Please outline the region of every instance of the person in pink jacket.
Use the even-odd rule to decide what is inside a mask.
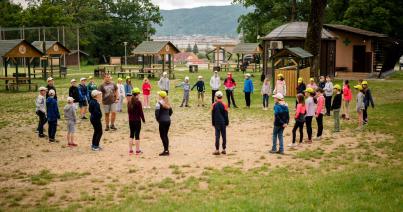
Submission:
[[[347,80],[344,81],[343,92],[343,96],[342,113],[342,118],[347,120],[351,119],[349,117],[349,106],[352,99],[352,93],[351,89],[349,85],[349,81]]]
[[[324,114],[326,114],[325,102],[324,91],[322,88],[318,87],[316,91],[317,106],[316,108],[315,115],[317,123],[318,131],[317,130],[317,135],[315,140],[320,140],[323,132],[323,118]]]
[[[303,128],[305,121],[305,116],[306,112],[304,94],[298,94],[297,97],[297,106],[295,116],[295,122],[294,126],[292,130],[292,144],[288,145],[289,147],[293,147],[297,146],[296,141],[296,132],[298,128],[299,130],[300,135],[299,140],[299,144],[297,145],[301,145],[303,141]]]

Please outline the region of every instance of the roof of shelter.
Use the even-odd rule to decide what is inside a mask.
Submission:
[[[164,50],[168,44],[169,48],[173,48],[175,54],[180,52],[180,50],[178,50],[176,46],[175,46],[169,41],[144,41],[139,45],[131,52],[134,54],[157,54]]]
[[[387,35],[375,32],[365,30],[349,26],[345,25],[335,24],[324,24],[324,28],[331,30],[339,30],[356,34],[369,37],[378,37],[382,38],[387,37]]]
[[[5,57],[38,57],[42,55],[41,51],[40,51],[31,44],[25,40],[0,40],[0,56]]]
[[[312,54],[303,49],[299,47],[293,47],[289,48],[285,48],[280,50],[279,52],[272,56],[273,57],[289,56],[293,56],[302,59],[308,58],[313,56]]]
[[[63,45],[60,42],[56,41],[35,41],[31,43],[34,46],[43,53],[47,53],[49,50],[53,50],[53,52],[65,52],[69,53],[70,51]],[[59,49],[50,49],[56,44],[63,49],[61,50],[63,51],[59,51]],[[47,52],[43,52],[43,45],[45,45],[46,51]]]
[[[306,22],[291,22],[286,24],[285,24],[278,27],[273,30],[268,34],[264,37],[263,36],[262,40],[280,40],[301,39],[305,39],[306,37],[308,27],[308,23]],[[324,39],[329,39],[331,40],[336,38],[330,33],[330,32],[325,29],[322,29],[321,38]]]
[[[263,47],[258,43],[238,43],[240,44],[236,45],[232,52],[235,53],[251,54],[255,54],[262,53],[263,51]]]

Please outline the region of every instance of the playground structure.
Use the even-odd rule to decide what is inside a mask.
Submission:
[[[235,68],[236,64],[232,64],[231,65],[230,60],[232,56],[232,53],[231,53],[235,46],[234,44],[213,44],[213,50],[206,52],[206,56],[208,60],[212,61],[213,65],[213,70],[215,71],[219,71],[223,70],[224,71],[228,71],[232,68]],[[212,54],[213,52],[213,56],[211,59],[209,55]]]
[[[271,57],[272,63],[271,76],[272,74],[272,85],[274,85],[276,76],[279,74],[282,74],[286,80],[287,91],[286,96],[296,96],[297,94],[296,89],[299,77],[303,78],[304,82],[309,82],[310,76],[310,59],[313,55],[299,47],[294,47],[292,48],[286,48],[282,49],[275,54]]]
[[[0,40],[0,55],[2,59],[4,66],[4,76],[0,78],[4,83],[6,90],[19,90],[20,86],[26,85],[30,91],[37,89],[37,85],[31,82],[31,65],[34,59],[43,56],[43,53],[27,41],[25,40]],[[20,73],[18,68],[21,63],[27,65],[27,73]],[[8,66],[13,64],[15,65],[15,71],[10,77],[8,71]]]

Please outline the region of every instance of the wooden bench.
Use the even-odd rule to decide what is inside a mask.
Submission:
[[[18,84],[18,85],[17,87],[17,83],[13,82],[9,83],[8,82],[7,88],[8,86],[8,90],[15,91],[15,90],[19,90],[20,86],[21,87],[27,86],[29,91],[37,91],[38,89],[38,85],[37,83],[33,83],[23,82]],[[33,88],[35,89],[32,89]]]
[[[138,72],[140,73],[135,73],[136,76],[140,79],[145,77],[146,76],[151,77],[149,78],[154,78],[155,77],[154,73],[150,72]]]

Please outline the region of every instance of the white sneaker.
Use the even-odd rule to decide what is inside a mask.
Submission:
[[[314,140],[316,141],[320,141],[321,140],[321,136],[317,137],[315,137]]]
[[[289,147],[296,147],[297,145],[298,144],[292,143],[287,146]]]

